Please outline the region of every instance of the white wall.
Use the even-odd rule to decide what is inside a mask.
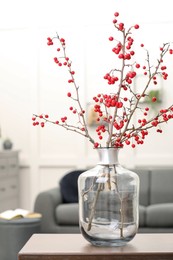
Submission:
[[[97,0],[82,1],[78,0],[15,0],[0,0],[0,109],[0,122],[3,138],[10,137],[14,144],[14,149],[20,151],[20,159],[21,169],[20,173],[21,191],[21,207],[32,208],[35,197],[39,191],[55,186],[64,173],[74,168],[79,168],[94,165],[97,161],[97,156],[90,145],[79,136],[65,131],[55,126],[48,125],[43,129],[33,127],[31,121],[32,113],[47,113],[51,115],[60,117],[66,113],[68,99],[64,99],[68,88],[65,75],[60,73],[53,61],[54,54],[46,43],[46,37],[51,37],[57,32],[63,37],[65,37],[68,44],[68,52],[73,62],[80,88],[81,96],[84,106],[97,91],[102,82],[103,75],[110,67],[112,60],[109,43],[107,39],[114,31],[112,24],[113,15],[115,11],[119,11],[123,21],[130,25],[136,23],[140,24],[141,28],[137,39],[147,44],[153,54],[158,45],[166,41],[173,41],[173,23],[171,5],[171,0],[160,1],[114,0],[101,1]],[[135,150],[125,149],[120,153],[120,161],[128,167],[139,165],[160,165],[173,166],[173,121],[164,127],[165,132],[161,135],[150,134],[145,144]],[[173,75],[172,71],[173,65],[173,55],[172,61],[168,61],[170,65],[168,81],[164,83],[163,107],[173,103]]]

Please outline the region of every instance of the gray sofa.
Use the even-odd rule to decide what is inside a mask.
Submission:
[[[140,204],[139,209],[139,232],[144,233],[173,233],[173,169],[135,169],[134,171],[139,175],[140,179],[140,193],[139,200]],[[79,233],[79,228],[78,221],[79,223],[78,210],[78,203],[63,203],[63,197],[61,193],[61,189],[59,185],[49,190],[39,193],[35,201],[34,210],[42,214],[41,232],[46,233]]]

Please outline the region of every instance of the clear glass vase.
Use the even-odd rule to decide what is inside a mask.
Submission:
[[[102,148],[98,149],[100,160],[99,164],[95,167],[81,174],[78,179],[79,201],[79,222],[81,232],[85,239],[95,246],[122,246],[134,238],[138,229],[138,215],[139,193],[139,179],[137,174],[122,167],[118,162],[118,153],[119,149],[109,148]]]

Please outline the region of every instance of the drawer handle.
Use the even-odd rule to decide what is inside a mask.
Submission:
[[[5,192],[6,189],[4,188],[0,188],[0,190],[1,192]]]
[[[0,169],[4,170],[6,167],[4,165],[0,165]]]
[[[18,165],[14,164],[11,164],[10,167],[12,168],[14,168]]]
[[[11,185],[12,190],[13,189],[16,189],[18,187],[15,185]]]

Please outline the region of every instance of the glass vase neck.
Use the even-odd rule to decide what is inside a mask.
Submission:
[[[102,165],[116,165],[120,162],[118,162],[118,157],[119,149],[117,148],[99,148],[97,149],[99,156],[99,163],[97,164]]]

